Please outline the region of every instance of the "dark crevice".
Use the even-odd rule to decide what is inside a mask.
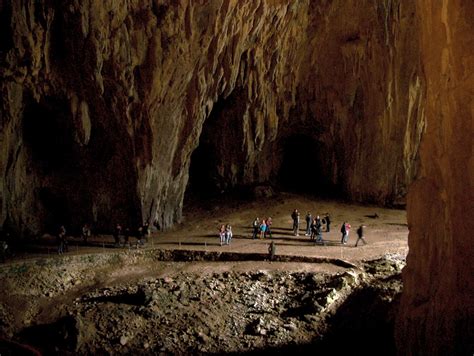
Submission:
[[[331,154],[326,146],[321,143],[311,136],[303,134],[296,134],[282,139],[280,145],[282,161],[278,174],[277,182],[281,189],[290,192],[308,194],[308,193],[326,197],[338,198],[340,194],[336,184],[334,184],[331,178]]]
[[[0,1],[0,60],[3,61],[8,51],[13,48],[13,37],[11,24],[12,12],[12,7],[10,1]]]

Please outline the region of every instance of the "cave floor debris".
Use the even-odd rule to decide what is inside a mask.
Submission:
[[[4,292],[0,296],[0,350],[9,351],[9,341],[27,344],[45,353],[109,353],[125,354],[136,351],[155,353],[230,353],[253,352],[335,350],[344,351],[337,341],[337,334],[343,331],[346,339],[361,337],[367,329],[378,330],[389,354],[393,349],[391,334],[397,298],[402,288],[400,274],[407,251],[407,228],[404,211],[287,196],[278,198],[264,210],[262,205],[252,203],[206,209],[185,210],[185,221],[166,233],[155,233],[144,248],[111,248],[111,236],[93,237],[91,246],[70,245],[71,252],[62,256],[42,251],[28,252],[26,260],[20,256],[0,266],[0,281]],[[302,230],[299,237],[291,236],[289,213],[297,206],[302,215],[309,211],[315,214],[330,213],[333,220],[332,231],[323,235],[329,243],[325,246],[314,245]],[[272,216],[274,223],[274,238],[281,261],[271,262],[265,259],[269,241],[251,239],[250,222],[257,217]],[[229,222],[234,226],[234,238],[230,246],[219,246],[217,235],[217,225]],[[367,246],[355,248],[355,228],[362,223],[367,225]],[[343,220],[349,221],[353,228],[348,245],[341,246],[339,228]],[[234,255],[253,256],[239,261]],[[378,219],[367,217],[377,211]]]

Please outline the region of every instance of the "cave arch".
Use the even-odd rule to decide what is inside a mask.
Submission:
[[[189,170],[189,179],[186,194],[192,198],[201,198],[212,197],[218,193],[219,189],[218,179],[216,173],[216,168],[217,160],[215,148],[213,144],[209,142],[203,142],[195,149],[191,157],[191,162]]]
[[[276,182],[279,188],[285,191],[297,193],[308,193],[326,197],[339,197],[340,193],[338,187],[333,178],[333,162],[331,150],[323,143],[312,136],[302,133],[296,133],[280,139],[279,146],[280,166],[278,170]]]
[[[236,88],[229,96],[219,98],[214,105],[202,128],[198,146],[191,155],[188,184],[185,195],[186,200],[194,198],[213,198],[224,192],[239,192],[243,170],[242,168],[236,173],[231,166],[245,161],[245,154],[243,148],[244,134],[242,124],[242,117],[248,99],[243,88]]]

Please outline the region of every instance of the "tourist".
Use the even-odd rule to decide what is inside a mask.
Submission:
[[[265,237],[265,235],[267,228],[266,220],[264,219],[263,219],[261,224],[260,225],[260,239],[264,239]]]
[[[225,242],[226,234],[226,229],[224,224],[222,224],[219,229],[220,244],[222,247]]]
[[[141,226],[138,229],[138,239],[137,244],[142,245],[144,245],[146,241],[147,242],[150,235],[150,230],[148,221]]]
[[[272,233],[271,229],[272,223],[272,218],[270,217],[268,217],[266,223],[266,235],[269,235],[270,238],[272,238]]]
[[[351,227],[351,225],[350,224],[346,222],[345,227],[346,225],[346,238],[345,242],[347,243],[348,239],[349,239],[349,235]]]
[[[268,249],[270,260],[271,261],[273,261],[275,257],[276,251],[276,245],[274,241],[272,241],[269,245]]]
[[[341,227],[342,238],[341,239],[341,244],[346,244],[348,240],[349,236],[349,234],[351,226],[349,223],[345,222],[344,222]]]
[[[129,239],[131,232],[129,227],[125,227],[123,230],[124,241],[123,245],[124,247],[128,245],[129,246],[130,246]]]
[[[259,232],[260,221],[258,217],[256,217],[252,224],[253,230],[253,239],[257,239],[257,236]]]
[[[296,208],[291,215],[293,222],[293,232],[294,236],[299,236],[299,230],[300,214]]]
[[[8,245],[6,241],[0,241],[0,262],[4,263],[6,259],[8,249]]]
[[[316,219],[316,243],[323,243],[322,234],[322,226],[321,221],[320,219]]]
[[[306,231],[305,236],[309,236],[311,235],[311,231],[312,219],[313,221],[312,216],[310,212],[307,212],[307,214],[305,218],[307,226],[306,227]]]
[[[327,212],[325,216],[326,228],[326,232],[330,232],[330,224],[331,222],[330,217],[328,213]]]
[[[317,234],[317,223],[316,219],[313,219],[311,226],[311,232],[310,239],[313,240],[316,238]]]
[[[87,244],[88,238],[90,238],[91,234],[91,230],[90,227],[88,223],[85,223],[82,227],[81,232],[81,236],[82,238],[84,243]]]
[[[317,224],[322,226],[322,222],[320,217],[319,214],[316,218],[316,220]]]
[[[143,242],[148,242],[149,238],[151,234],[151,232],[150,227],[148,222],[145,222],[142,227],[142,236]]]
[[[114,230],[113,234],[115,245],[115,246],[119,246],[120,244],[120,236],[122,233],[122,227],[121,225],[117,223]]]
[[[343,222],[343,223],[340,230],[342,235],[341,240],[341,244],[346,244],[346,234],[347,236],[346,222]]]
[[[68,251],[67,246],[66,234],[66,230],[64,225],[61,225],[59,229],[57,237],[58,239],[58,254],[63,254],[63,253]]]
[[[364,236],[364,231],[365,225],[360,225],[356,232],[358,236],[355,246],[356,247],[358,246],[359,240],[362,240],[365,246],[367,243]]]
[[[229,245],[233,235],[232,232],[232,228],[230,224],[227,224],[225,228],[225,241],[226,245]]]

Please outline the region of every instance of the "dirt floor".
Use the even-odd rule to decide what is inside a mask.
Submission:
[[[216,201],[208,202],[206,207],[189,206],[184,209],[182,222],[166,232],[155,231],[144,248],[172,249],[256,253],[267,253],[270,239],[260,240],[253,240],[251,224],[256,217],[262,218],[273,217],[273,239],[277,246],[276,254],[338,258],[354,262],[372,259],[391,253],[406,256],[408,249],[407,239],[408,229],[405,210],[383,208],[374,206],[351,204],[335,201],[324,200],[285,193],[261,202],[230,202]],[[332,221],[330,233],[323,230],[324,246],[314,244],[305,234],[305,216],[308,211],[314,216],[329,213]],[[69,237],[69,254],[110,252],[113,245],[113,236],[98,235],[91,238],[86,247],[79,238]],[[17,258],[34,258],[48,255],[53,257],[56,253],[55,238],[46,235],[29,245],[27,251],[18,251]],[[234,237],[230,246],[220,246],[218,234],[219,225],[228,223],[232,225]],[[300,232],[299,236],[293,236],[291,213],[296,207],[301,215]],[[352,225],[347,245],[341,245],[340,226],[345,221]],[[361,224],[366,225],[365,234],[368,244],[354,247],[357,238],[356,229]],[[131,237],[132,249],[136,239]],[[374,218],[376,213],[379,218]]]
[[[375,314],[386,319],[389,305],[401,288],[399,273],[408,250],[407,241],[408,230],[405,211],[316,199],[287,194],[281,194],[262,203],[244,202],[225,204],[213,201],[202,207],[186,207],[182,222],[168,232],[154,232],[145,247],[113,247],[112,236],[93,236],[87,246],[75,238],[70,237],[69,252],[59,257],[55,252],[55,243],[52,237],[45,236],[29,245],[27,249],[0,266],[0,279],[3,289],[0,299],[0,354],[16,348],[11,342],[31,345],[46,353],[127,353],[139,350],[160,353],[193,353],[250,352],[260,349],[288,347],[297,340],[302,343],[311,343],[327,334],[333,319],[337,321],[337,310],[351,300],[358,300],[356,291],[368,287],[382,292],[369,292],[369,304],[361,307],[371,309],[375,305],[384,305]],[[251,226],[253,219],[269,216],[273,219],[273,240],[277,244],[276,253],[284,262],[265,262],[269,240],[253,240]],[[332,219],[331,231],[322,233],[326,245],[316,245],[304,235],[304,217],[308,210],[314,215],[329,213]],[[233,226],[234,238],[229,246],[220,246],[217,230],[220,225],[227,223]],[[296,207],[301,214],[300,236],[292,236],[290,214]],[[348,245],[340,245],[340,226],[344,220],[352,225]],[[361,224],[366,225],[366,246],[354,247],[356,237],[355,230]],[[385,274],[378,276],[376,272],[386,264],[390,265]],[[381,262],[368,267],[368,261],[382,258]],[[397,282],[388,288],[384,281],[393,280]],[[52,339],[50,345],[44,345],[44,337]],[[227,330],[224,334],[215,333],[218,329]],[[214,305],[214,297],[223,299]],[[200,313],[203,305],[208,312]],[[126,321],[136,321],[135,327]],[[305,312],[301,315],[294,314],[300,310]],[[271,305],[280,305],[278,310]]]

